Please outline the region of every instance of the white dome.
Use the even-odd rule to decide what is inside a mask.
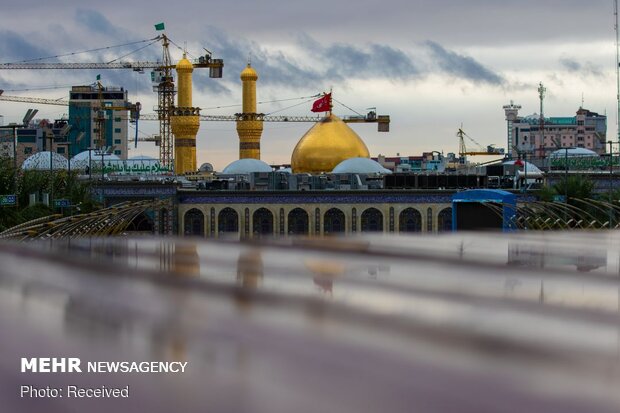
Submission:
[[[368,158],[358,157],[345,160],[341,162],[331,172],[337,174],[342,173],[377,174],[391,174],[392,172],[373,160]]]
[[[595,152],[585,148],[569,148],[565,149],[559,149],[551,153],[550,156],[552,158],[559,158],[567,156],[569,157],[574,156],[600,156]]]
[[[135,165],[149,164],[159,161],[155,158],[150,156],[142,155],[138,155],[127,159],[125,162],[127,166],[129,168]],[[105,158],[106,162],[109,158]]]
[[[222,174],[227,174],[231,175],[240,174],[248,174],[256,172],[272,172],[272,168],[268,164],[263,161],[255,159],[251,159],[243,159],[237,160],[229,164],[222,172]]]
[[[27,170],[50,170],[50,151],[43,151],[35,154],[29,157],[24,161],[22,165],[22,169]],[[66,158],[59,154],[51,151],[53,170],[68,169],[68,162]]]
[[[90,151],[86,150],[75,155],[70,161],[72,170],[84,170],[89,166],[89,162],[91,167],[100,167],[101,161],[101,154],[94,150]],[[104,154],[104,162],[111,161],[116,161],[121,159],[113,154]]]
[[[276,170],[276,172],[288,174],[292,174],[292,170],[291,167],[286,167],[288,168],[284,168]]]
[[[542,170],[541,170],[535,165],[529,162],[520,161],[523,165],[521,166],[524,170],[527,169],[527,172],[534,174],[535,173],[542,173]],[[516,161],[517,160],[509,160],[511,161],[507,161],[503,162],[503,165],[514,165]]]

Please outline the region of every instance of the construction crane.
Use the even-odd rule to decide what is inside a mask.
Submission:
[[[466,163],[466,156],[471,155],[471,156],[482,155],[504,155],[504,148],[497,148],[492,145],[488,145],[486,149],[475,140],[465,133],[461,127],[458,131],[456,135],[459,139],[459,155],[462,163]],[[472,150],[467,151],[464,138],[466,137],[477,146],[480,150],[470,151]]]
[[[164,33],[149,41],[162,41],[162,61],[156,62],[140,62],[60,63],[35,63],[29,62],[0,64],[0,70],[63,69],[77,70],[92,69],[130,69],[134,71],[143,73],[144,69],[153,69],[152,80],[157,84],[154,88],[158,95],[157,118],[160,124],[160,132],[161,140],[159,157],[162,165],[168,167],[172,167],[174,143],[170,125],[171,111],[174,105],[174,98],[175,92],[174,81],[172,72],[175,66],[172,62],[169,50],[170,40]],[[210,52],[205,49],[206,54],[191,62],[195,68],[210,68],[209,75],[212,78],[221,78],[224,64],[223,59],[212,59]]]
[[[379,132],[389,132],[390,115],[376,115],[376,112],[370,111],[364,116],[343,116],[342,119],[345,123],[377,123]],[[0,101],[8,101],[63,106],[69,106],[71,102],[61,99],[48,99],[31,97],[11,96],[3,95],[0,89]],[[321,118],[314,116],[289,116],[285,115],[275,116],[270,116],[261,113],[254,115],[256,120],[267,122],[317,122]],[[106,107],[106,109],[121,110],[132,110],[131,122],[137,122],[138,119],[144,121],[160,121],[160,114],[144,114],[140,113],[140,106],[139,102],[126,108],[116,108]],[[231,115],[199,115],[201,121],[235,122],[239,120],[245,120],[245,115],[241,113]],[[161,134],[159,138],[136,138],[137,141],[157,142],[155,143],[161,146]]]

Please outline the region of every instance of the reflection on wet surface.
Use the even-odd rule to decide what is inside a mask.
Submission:
[[[500,411],[618,411],[620,376],[620,236],[609,232],[557,234],[468,234],[410,237],[370,236],[355,238],[263,240],[259,243],[141,238],[78,239],[31,244],[3,244],[0,250],[0,329],[13,333],[2,337],[3,351],[0,357],[1,389],[11,388],[23,381],[15,366],[21,356],[64,355],[92,360],[188,360],[191,368],[183,376],[80,375],[80,384],[132,384],[135,398],[98,406],[83,400],[69,406],[96,412],[115,408],[163,411],[265,411],[404,411],[436,412],[457,410],[465,412]],[[31,411],[42,404],[14,399],[11,411]],[[32,377],[33,381],[65,383],[76,377],[62,376]],[[66,405],[58,401],[47,412],[66,411]]]

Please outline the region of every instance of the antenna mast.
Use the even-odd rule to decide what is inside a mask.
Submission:
[[[616,31],[616,97],[618,108],[618,112],[616,115],[616,136],[617,134],[619,145],[620,143],[620,38],[618,34],[618,0],[614,0],[614,15],[616,19],[616,22],[614,26],[614,30]]]
[[[545,93],[546,93],[546,89],[541,82],[538,89],[540,102],[540,129],[541,141],[541,145],[544,149],[545,140],[544,129],[545,125],[544,110],[544,105],[543,105]]]

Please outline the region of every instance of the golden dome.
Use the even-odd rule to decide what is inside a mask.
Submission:
[[[185,54],[184,54],[182,59],[177,63],[176,68],[177,71],[193,71],[193,66],[191,62],[187,59]]]
[[[335,166],[346,159],[358,157],[369,157],[369,151],[360,137],[338,117],[332,114],[324,118],[311,128],[300,140],[293,151],[291,162],[291,166],[294,173],[312,173],[331,172]]]
[[[240,79],[243,81],[248,81],[252,80],[255,81],[258,79],[258,75],[256,71],[252,68],[250,63],[248,63],[246,68],[242,71],[240,75]]]

